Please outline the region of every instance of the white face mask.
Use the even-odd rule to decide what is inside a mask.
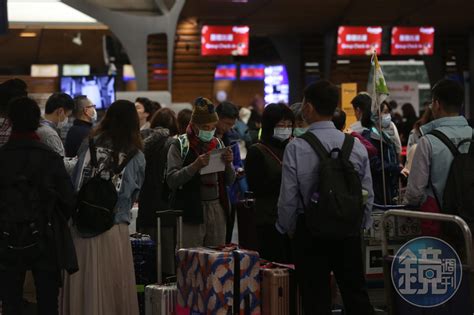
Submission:
[[[96,122],[97,121],[97,117],[98,115],[96,109],[93,108],[93,114],[91,118],[92,122]]]
[[[389,114],[384,114],[383,113],[382,118],[381,124],[383,128],[386,128],[390,127],[391,121],[391,115]]]
[[[63,119],[65,120],[60,121],[57,125],[57,128],[60,129],[64,128],[68,123],[68,118],[67,116]]]
[[[289,139],[292,134],[292,128],[274,128],[274,133],[273,137],[278,140],[282,142],[288,139]]]

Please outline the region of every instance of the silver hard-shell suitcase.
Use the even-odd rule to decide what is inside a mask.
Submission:
[[[176,315],[177,293],[177,288],[176,283],[163,284],[162,275],[162,252],[161,229],[161,217],[167,215],[176,216],[176,251],[182,247],[182,211],[172,210],[165,211],[157,212],[158,217],[157,220],[157,274],[158,284],[149,285],[145,287],[145,315]]]

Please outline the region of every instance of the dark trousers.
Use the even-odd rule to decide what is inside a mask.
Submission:
[[[348,238],[343,240],[324,240],[312,237],[304,224],[304,216],[299,216],[295,236],[295,261],[298,284],[302,292],[305,314],[320,315],[331,314],[331,302],[330,271],[334,273],[338,285],[344,302],[345,314],[350,315],[356,314],[365,315],[372,315],[374,311],[370,303],[367,290],[364,274],[360,236]]]
[[[59,286],[60,284],[58,271],[47,271],[33,270],[33,275],[36,289],[38,314],[41,315],[55,315],[59,314],[58,309],[58,302]],[[23,287],[25,279],[26,270],[16,271],[9,270],[5,272],[1,272],[2,279],[0,284],[3,292],[3,315],[22,315],[23,298]]]
[[[288,263],[292,262],[290,251],[291,253],[290,241],[287,235],[283,235],[276,229],[274,224],[269,225],[263,225],[257,226],[257,231],[259,247],[259,251],[260,257],[271,262]]]

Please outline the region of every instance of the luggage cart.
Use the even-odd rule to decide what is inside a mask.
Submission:
[[[444,214],[405,210],[388,210],[383,214],[382,225],[383,232],[382,235],[382,254],[384,258],[384,265],[383,263],[385,288],[386,303],[389,315],[407,315],[405,314],[416,315],[421,314],[425,315],[434,314],[439,315],[443,314],[460,315],[456,308],[456,297],[465,296],[466,304],[471,310],[467,310],[462,307],[462,314],[471,314],[474,301],[474,265],[472,251],[472,235],[468,226],[464,220],[458,216]],[[388,242],[387,233],[385,230],[385,223],[391,217],[405,217],[438,221],[450,222],[458,225],[462,232],[465,243],[465,259],[466,263],[462,265],[464,276],[460,288],[454,297],[445,304],[452,303],[453,307],[447,307],[443,310],[435,308],[431,309],[423,309],[414,307],[403,301],[393,289],[391,275],[391,266],[394,256],[390,256],[388,252]],[[399,307],[403,303],[407,304],[407,307]],[[403,311],[398,309],[407,309]]]

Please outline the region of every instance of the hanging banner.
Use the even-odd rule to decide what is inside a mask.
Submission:
[[[342,83],[341,86],[341,106],[346,115],[346,125],[347,127],[357,121],[351,102],[353,98],[357,95],[357,84],[355,83]]]

